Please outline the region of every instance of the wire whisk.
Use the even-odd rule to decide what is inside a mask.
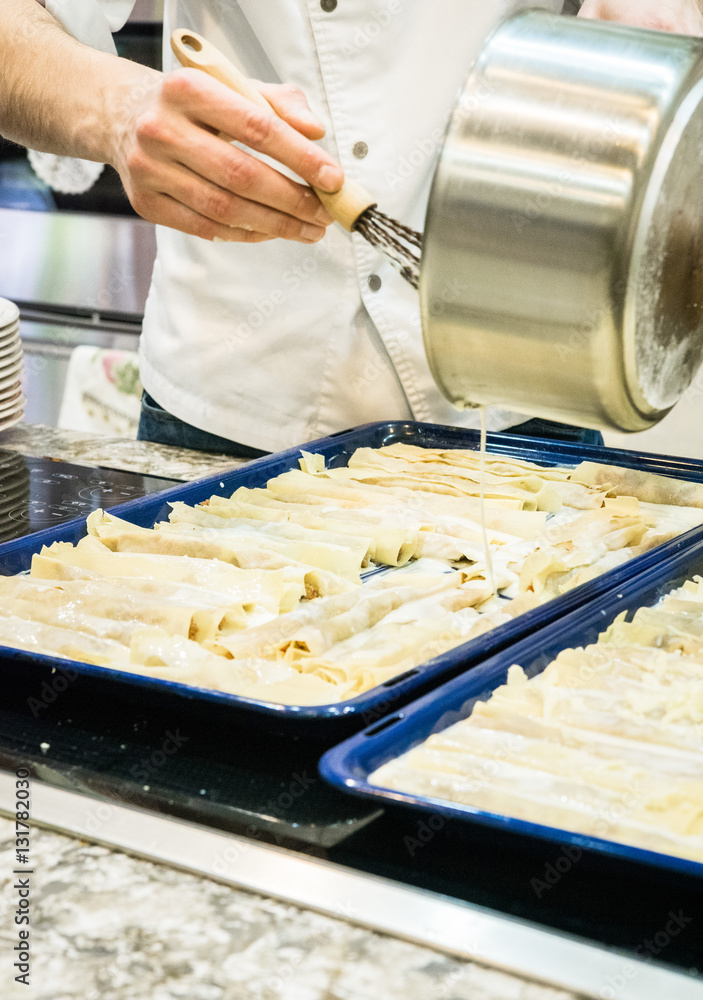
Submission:
[[[422,246],[422,234],[400,223],[379,210],[375,206],[371,206],[362,213],[353,225],[353,231],[359,233],[372,245],[386,254],[404,279],[408,281],[414,288],[418,289]]]

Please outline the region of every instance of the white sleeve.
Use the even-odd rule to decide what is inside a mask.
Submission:
[[[104,51],[114,53],[115,49],[112,34],[124,25],[134,6],[134,0],[46,0],[46,9],[62,26],[68,32],[81,42]]]
[[[134,6],[134,0],[46,0],[46,9],[67,32],[83,43],[112,54],[116,52],[112,34],[124,25]],[[104,165],[89,161],[29,150],[28,157],[34,171],[53,190],[68,194],[80,194],[90,189],[102,172]]]

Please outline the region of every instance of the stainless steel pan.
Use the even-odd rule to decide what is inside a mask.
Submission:
[[[588,426],[633,431],[653,425],[680,399],[703,359],[703,40],[527,11],[503,23],[488,40],[456,103],[436,171],[428,208],[420,287],[426,350],[436,381],[456,405],[500,404],[525,413]]]

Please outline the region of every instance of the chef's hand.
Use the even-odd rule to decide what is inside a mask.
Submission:
[[[579,15],[588,18],[615,21],[625,24],[646,28],[684,34],[703,36],[703,14],[699,0],[585,0]]]
[[[198,69],[180,69],[165,75],[153,75],[151,85],[117,116],[115,151],[112,162],[118,171],[133,207],[144,219],[210,240],[260,242],[278,237],[312,244],[321,239],[332,220],[310,188],[287,178],[277,170],[217,136],[221,132],[287,166],[304,181],[330,193],[339,189],[344,181],[342,168],[313,141],[322,137],[325,129],[312,113],[302,92],[294,87],[256,84],[284,120],[259,108]]]

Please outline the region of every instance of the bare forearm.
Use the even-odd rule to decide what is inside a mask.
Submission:
[[[34,0],[2,0],[3,54],[0,63],[0,135],[34,149],[114,163],[120,141],[120,124],[129,118],[150,87],[159,81],[160,74],[132,62],[95,50],[76,41]]]
[[[324,128],[311,112],[303,94],[296,87],[259,85],[275,110],[259,107],[197,69],[184,69],[164,74],[82,45],[64,31],[36,0],[0,0],[4,45],[0,62],[0,134],[34,149],[111,163],[118,171],[134,209],[147,220],[210,240],[258,242],[278,237],[309,243],[319,240],[332,220],[308,184],[328,192],[339,191],[344,179],[342,168],[314,141],[324,135]],[[294,181],[248,152],[248,148],[275,159],[299,176],[305,183]],[[244,146],[240,149],[218,136],[223,132]]]

